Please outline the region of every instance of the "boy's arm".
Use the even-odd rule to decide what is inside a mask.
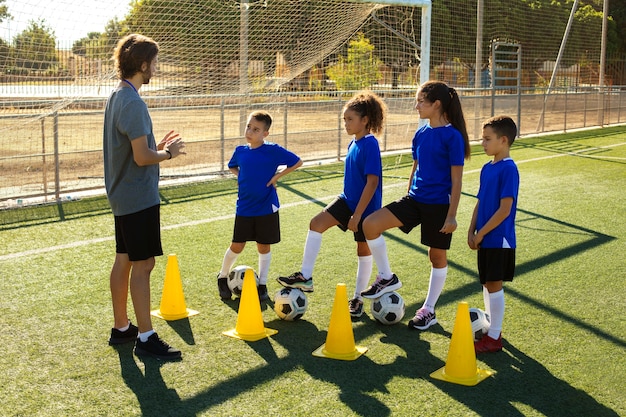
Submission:
[[[445,233],[447,234],[452,233],[457,229],[456,215],[460,200],[462,184],[463,169],[463,165],[453,165],[451,168],[451,178],[452,182],[450,198],[450,203],[446,219],[443,226],[440,230],[441,233]]]
[[[239,173],[239,168],[237,167],[229,167],[230,172],[237,177]]]
[[[300,159],[299,158],[298,162],[293,165],[289,167],[287,167],[281,171],[275,174],[271,179],[266,185],[268,187],[272,184],[275,188],[277,185],[278,179],[279,179],[284,176],[300,167],[303,163],[304,162]]]
[[[479,230],[475,231],[474,241],[476,246],[478,247],[482,241],[485,235],[494,229],[507,218],[511,211],[513,204],[513,197],[505,197],[500,200],[500,205],[498,209],[490,218],[484,226]],[[474,226],[475,229],[475,223]]]
[[[363,190],[360,198],[356,208],[348,223],[348,229],[356,233],[358,229],[358,224],[360,223],[363,213],[367,207],[376,191],[379,183],[380,179],[377,175],[372,174],[368,174],[366,184]]]

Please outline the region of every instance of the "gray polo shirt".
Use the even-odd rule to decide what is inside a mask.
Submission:
[[[138,166],[133,159],[131,140],[147,135],[148,148],[156,150],[156,144],[152,129],[152,122],[146,104],[132,88],[119,87],[111,93],[107,101],[105,112],[103,142],[105,188],[112,211],[115,216],[120,216],[134,213],[159,204],[161,200],[158,193],[159,163],[146,166]]]

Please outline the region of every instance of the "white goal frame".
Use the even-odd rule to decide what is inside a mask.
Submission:
[[[348,0],[359,3],[372,3],[384,5],[406,6],[417,7],[421,7],[421,22],[420,67],[420,85],[426,82],[430,79],[430,50],[431,28],[431,22],[432,0],[378,0],[374,2],[359,0]]]

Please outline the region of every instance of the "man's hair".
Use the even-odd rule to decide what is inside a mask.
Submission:
[[[515,123],[511,117],[502,115],[498,116],[494,116],[483,123],[483,129],[486,127],[491,127],[498,137],[502,137],[503,136],[507,137],[508,143],[510,147],[512,145],[517,135],[517,128]]]
[[[131,34],[119,40],[115,49],[114,54],[115,65],[118,76],[122,79],[126,79],[131,77],[142,70],[143,63],[150,64],[158,54],[159,50],[158,44],[150,38],[139,34]]]
[[[268,132],[272,124],[272,118],[270,114],[268,112],[259,110],[260,111],[255,111],[251,113],[249,117],[254,119],[265,124],[265,130]]]

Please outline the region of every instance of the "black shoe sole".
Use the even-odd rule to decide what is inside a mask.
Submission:
[[[111,338],[108,342],[109,346],[125,344],[133,342],[137,339],[137,336],[131,336],[133,337],[121,338]]]
[[[153,353],[140,348],[135,348],[135,355],[143,357],[150,357],[161,360],[170,361],[177,361],[182,359],[182,354],[179,352],[175,354],[163,355]]]
[[[309,286],[305,286],[301,284],[297,283],[289,284],[284,282],[277,279],[278,283],[280,283],[283,287],[288,288],[298,289],[304,292],[310,293],[314,291],[313,285]]]
[[[365,294],[365,292],[362,292],[361,295],[362,297],[370,299],[374,299],[379,298],[386,293],[392,292],[397,290],[402,287],[402,283],[401,282],[397,282],[397,283],[390,285],[387,286],[382,289],[377,293],[371,294]]]
[[[409,329],[418,330],[422,331],[427,329],[437,324],[438,322],[436,318],[432,320],[425,326],[419,326],[419,327],[411,322],[408,323],[408,325]]]

